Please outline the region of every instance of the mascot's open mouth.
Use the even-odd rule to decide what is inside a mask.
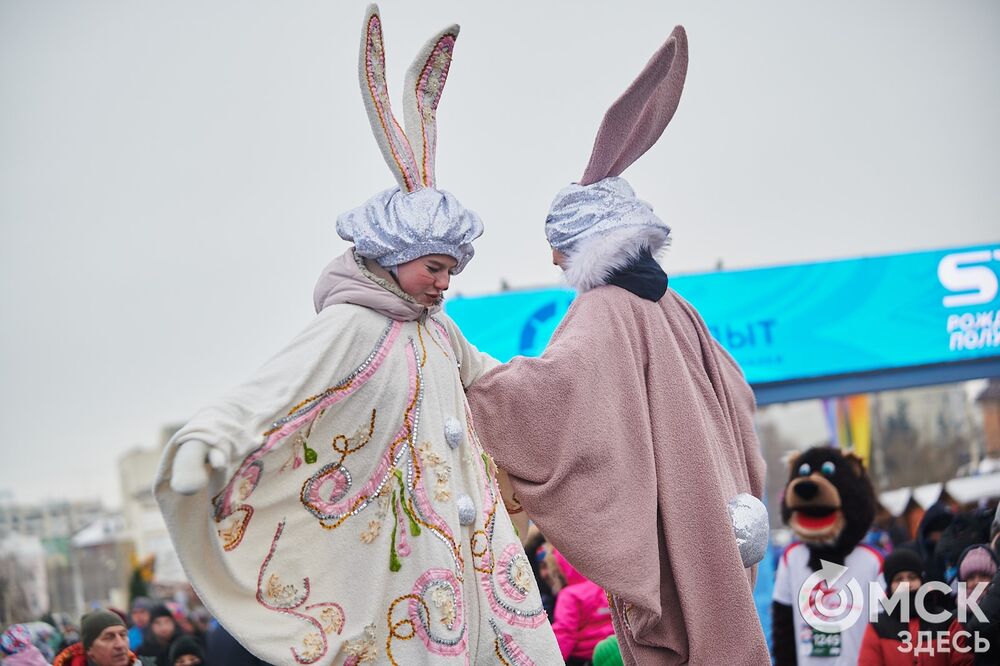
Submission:
[[[822,532],[833,527],[837,523],[840,512],[840,509],[836,507],[803,507],[794,510],[792,519],[799,528],[805,531],[817,533]]]

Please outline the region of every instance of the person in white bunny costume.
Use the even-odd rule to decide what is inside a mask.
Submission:
[[[407,73],[404,100],[405,133],[393,116],[387,95],[381,20],[376,5],[366,11],[360,55],[361,91],[378,144],[399,185],[338,218],[337,231],[355,247],[328,265],[313,292],[317,315],[307,328],[245,383],[199,412],[170,440],[153,489],[182,563],[199,597],[227,629],[254,654],[272,664],[559,664],[562,660],[526,558],[498,488],[496,466],[480,447],[464,391],[497,362],[471,346],[439,306],[451,275],[460,272],[473,255],[472,241],[482,233],[480,218],[435,184],[436,110],[449,68],[459,26],[446,28],[426,44]]]

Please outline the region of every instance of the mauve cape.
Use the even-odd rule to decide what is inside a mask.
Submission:
[[[670,289],[657,303],[642,299],[616,286],[602,286],[578,295],[541,358],[518,357],[482,376],[468,392],[481,442],[511,478],[517,498],[550,541],[585,575],[609,592],[625,664],[767,664],[770,660],[752,596],[755,570],[743,568],[726,501],[742,492],[762,496],[765,466],[753,428],[754,397],[737,364],[711,336],[695,309]]]

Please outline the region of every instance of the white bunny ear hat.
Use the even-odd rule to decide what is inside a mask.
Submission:
[[[676,26],[669,37],[630,86],[607,111],[597,135],[589,163],[579,184],[569,185],[557,194],[550,209],[545,228],[549,244],[566,255],[565,275],[568,282],[577,289],[586,290],[603,284],[614,271],[624,267],[646,249],[654,254],[669,243],[670,227],[653,213],[651,206],[637,198],[629,183],[619,176],[658,140],[677,109],[687,72],[688,56],[686,32],[682,26]]]
[[[405,132],[393,115],[386,83],[384,41],[378,7],[372,3],[366,10],[360,49],[359,70],[362,97],[376,141],[398,185],[374,196],[361,206],[340,216],[337,221],[337,232],[343,239],[354,243],[357,253],[388,268],[431,254],[446,254],[458,261],[454,273],[460,272],[475,253],[471,243],[483,233],[483,223],[474,212],[463,207],[452,194],[436,188],[435,159],[437,140],[436,112],[447,77],[460,26],[452,25],[438,33],[423,46],[407,72],[403,102]]]

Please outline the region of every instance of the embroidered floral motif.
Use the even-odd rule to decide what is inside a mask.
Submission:
[[[521,555],[511,561],[509,572],[509,576],[514,587],[523,593],[527,593],[531,588],[533,584],[533,577],[530,566],[525,556]]]
[[[368,522],[366,530],[361,533],[360,539],[363,543],[370,544],[374,542],[380,533],[382,525],[388,513],[390,501],[390,496],[384,487],[378,496],[378,501],[376,517]]]
[[[432,600],[435,606],[440,612],[440,622],[446,626],[449,630],[453,629],[456,621],[456,610],[452,592],[448,588],[440,587],[436,587],[432,593]]]
[[[298,594],[296,587],[292,584],[283,585],[277,574],[271,574],[268,579],[265,592],[269,599],[281,606],[288,606],[293,604]]]
[[[327,654],[329,646],[327,634],[340,632],[343,628],[345,617],[342,607],[336,603],[328,602],[305,605],[311,594],[310,581],[308,577],[303,578],[300,586],[284,584],[278,575],[267,571],[277,550],[278,544],[286,523],[282,521],[277,525],[269,552],[261,564],[258,574],[256,600],[266,609],[293,617],[308,623],[315,630],[304,634],[301,640],[301,652],[294,647],[289,648],[293,658],[298,664],[313,664]],[[312,614],[321,608],[318,619]]]
[[[424,441],[417,450],[423,463],[434,471],[436,479],[434,490],[434,495],[435,499],[441,502],[446,502],[452,500],[452,495],[450,485],[451,467],[439,454],[433,451],[430,441]]]
[[[320,621],[323,625],[323,631],[327,634],[340,633],[343,629],[345,619],[343,611],[339,607],[333,606],[326,606],[320,614]]]
[[[397,598],[390,605],[387,617],[388,637],[386,643],[386,654],[390,663],[399,666],[392,652],[394,640],[407,641],[418,637],[430,653],[443,656],[467,656],[468,640],[461,582],[454,572],[439,567],[425,571],[417,580],[411,593]],[[405,617],[397,620],[397,608],[406,603]],[[433,604],[437,612],[432,616],[429,604]],[[438,627],[438,621],[444,628]]]
[[[302,639],[303,648],[300,653],[303,658],[310,661],[315,661],[322,655],[324,646],[323,640],[319,634],[315,633],[309,633]]]
[[[370,624],[364,628],[364,636],[360,639],[345,642],[344,651],[350,656],[345,662],[345,666],[354,666],[365,663],[371,663],[376,660],[378,653],[375,642],[376,634],[376,628],[375,624]]]

